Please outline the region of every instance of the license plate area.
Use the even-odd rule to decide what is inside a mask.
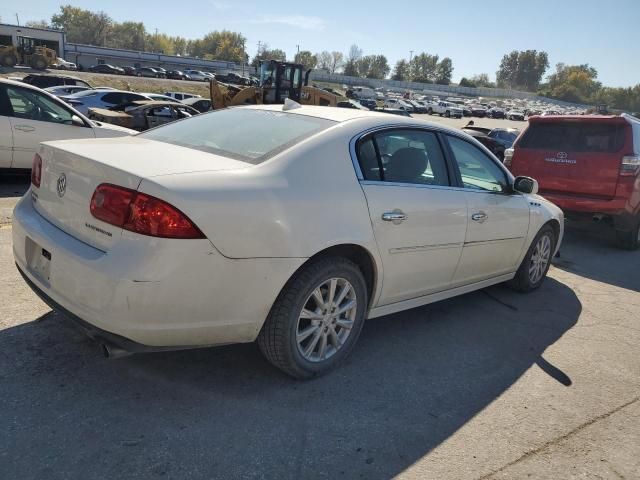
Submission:
[[[25,255],[29,271],[42,280],[49,282],[50,280],[50,268],[52,256],[50,252],[42,247],[30,238],[26,236],[25,241]]]

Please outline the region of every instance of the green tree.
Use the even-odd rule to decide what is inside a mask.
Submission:
[[[496,88],[495,83],[490,80],[489,75],[485,73],[481,73],[471,77],[470,81],[478,87]]]
[[[413,57],[411,64],[411,75],[413,81],[423,83],[434,83],[437,75],[439,60],[439,56],[423,52]]]
[[[344,67],[344,74],[350,76],[361,76],[359,63],[363,56],[363,51],[355,44],[350,47],[348,54],[346,55],[346,59]]]
[[[113,23],[107,43],[111,47],[144,51],[147,34],[144,24],[141,22],[122,22],[124,23]]]
[[[49,23],[45,20],[41,20],[37,21],[27,21],[25,24],[26,27],[35,28],[40,28],[45,29],[50,28]]]
[[[499,69],[496,73],[497,83],[499,87],[506,88],[523,89],[529,91],[535,91],[539,86],[544,74],[549,67],[548,54],[543,51],[532,50],[520,51],[515,50],[503,56]]]
[[[453,67],[452,60],[448,57],[444,57],[438,64],[436,68],[436,74],[435,83],[445,85],[450,85],[453,72]]]
[[[93,12],[69,5],[60,7],[60,12],[52,16],[51,23],[54,28],[63,29],[66,33],[67,41],[75,43],[80,43],[101,46],[105,46],[110,35],[113,25],[113,20],[104,12]]]
[[[323,51],[317,54],[316,53],[317,63],[317,68],[331,72],[332,54],[328,51]]]
[[[392,80],[403,81],[408,81],[410,78],[410,66],[408,61],[404,59],[400,59],[402,60],[397,61],[391,78]]]
[[[337,69],[341,68],[343,64],[343,61],[344,57],[342,53],[343,52],[336,51],[332,51],[331,53],[330,70],[331,73],[335,73]]]
[[[603,86],[597,80],[597,70],[587,64],[570,66],[560,63],[556,65],[556,72],[548,77],[548,83],[542,87],[542,91],[545,95],[562,100],[580,103],[587,102],[596,97]]]
[[[466,77],[462,77],[459,83],[460,88],[461,87],[465,87],[476,88],[477,86],[477,84],[471,79],[467,79]]]
[[[296,54],[294,58],[294,62],[302,64],[306,70],[315,68],[318,62],[317,56],[313,54],[309,51],[303,50]]]
[[[387,58],[383,55],[368,55],[360,58],[356,63],[358,75],[362,77],[377,79],[383,79],[389,74],[390,69]]]
[[[258,67],[261,60],[271,60],[286,61],[286,54],[283,50],[279,49],[269,49],[267,44],[263,49],[255,55],[251,63],[251,66]]]

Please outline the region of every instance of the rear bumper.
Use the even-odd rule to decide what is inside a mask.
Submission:
[[[13,219],[13,250],[15,263],[34,291],[56,309],[89,325],[85,330],[100,338],[111,335],[148,347],[174,348],[249,342],[255,339],[275,299],[283,286],[305,259],[229,259],[221,255],[208,240],[149,239],[126,231],[107,253],[89,246],[51,224],[35,210],[28,193],[15,207]],[[50,258],[48,279],[34,269],[33,257],[40,254],[40,249],[46,249]]]
[[[634,208],[626,198],[616,197],[610,199],[573,195],[566,195],[555,193],[541,191],[539,194],[555,204],[563,210],[567,212],[602,214],[614,216],[621,215],[638,215],[638,205]]]

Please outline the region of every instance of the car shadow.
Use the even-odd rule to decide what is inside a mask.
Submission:
[[[565,234],[560,252],[560,257],[554,258],[553,265],[558,268],[594,280],[630,290],[640,291],[640,272],[637,267],[640,262],[640,251],[627,251],[617,247],[615,232],[611,226],[594,222],[566,222]]]
[[[0,438],[0,467],[5,478],[150,478],[161,475],[170,478],[353,478],[384,479],[397,475],[435,448],[513,385],[535,363],[557,381],[561,389],[572,384],[560,365],[551,365],[542,357],[544,352],[577,322],[582,306],[571,289],[549,277],[540,290],[524,296],[500,286],[367,322],[355,351],[343,365],[329,375],[307,382],[294,381],[267,364],[253,344],[134,356],[111,360],[100,357],[96,346],[52,312],[38,320],[0,331],[0,423],[6,427]]]

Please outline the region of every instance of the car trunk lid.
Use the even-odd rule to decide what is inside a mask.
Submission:
[[[515,175],[523,175],[535,178],[539,183],[541,192],[554,192],[610,198],[614,196],[618,182],[622,158],[629,147],[626,133],[630,127],[624,119],[616,117],[540,117],[530,120],[529,126],[515,143],[510,168]]]
[[[73,140],[44,143],[41,147],[42,171],[40,188],[32,186],[32,196],[36,210],[47,220],[70,235],[100,250],[107,251],[122,233],[122,229],[96,219],[90,214],[90,202],[96,187],[104,182],[136,190],[143,178],[184,173],[245,168],[250,165],[243,162],[187,148],[134,137],[122,137],[117,139]]]

